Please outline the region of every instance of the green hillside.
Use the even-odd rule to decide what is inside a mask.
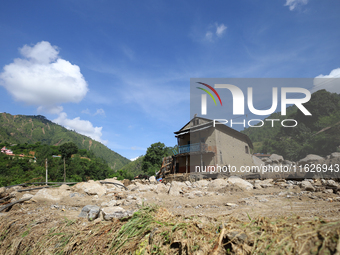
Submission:
[[[133,161],[132,161],[126,165],[121,169],[117,172],[112,175],[111,177],[116,177],[119,179],[117,180],[130,179],[134,179],[134,177],[142,173],[144,173],[142,170],[142,166],[144,158],[144,156],[142,156],[137,159]]]
[[[335,93],[331,93],[324,90],[320,90],[312,94],[310,101],[303,105],[311,112],[312,116],[306,116],[294,106],[287,109],[287,115],[282,117],[280,113],[271,114],[267,119],[293,119],[297,121],[298,125],[292,128],[286,127],[282,127],[277,121],[275,126],[271,128],[270,122],[261,128],[248,128],[242,131],[250,137],[255,146],[255,152],[266,153],[276,153],[282,155],[285,159],[296,160],[303,158],[308,154],[317,154],[323,156],[329,155],[331,153],[339,150],[340,140],[340,95]]]
[[[13,115],[6,113],[0,113],[0,143],[7,142],[11,144],[22,144],[26,143],[31,144],[38,142],[49,145],[60,145],[67,142],[72,142],[76,144],[79,149],[86,149],[92,151],[94,155],[105,160],[113,170],[118,170],[130,162],[130,160],[111,150],[101,143],[94,140],[88,137],[67,129],[50,121],[43,116],[39,115],[35,116]]]

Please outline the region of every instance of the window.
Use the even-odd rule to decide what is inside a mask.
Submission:
[[[249,154],[249,151],[248,146],[245,146],[245,153],[248,154]]]

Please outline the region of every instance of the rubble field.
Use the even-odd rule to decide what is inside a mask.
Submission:
[[[158,182],[154,179],[139,181],[107,179],[103,182],[97,181],[82,182],[72,186],[64,185],[57,187],[22,191],[38,186],[26,187],[15,186],[10,188],[0,188],[0,210],[9,203],[26,200],[0,211],[0,254],[7,254],[229,254],[340,254],[340,184],[334,180],[308,179],[297,181],[279,179],[255,180],[247,181],[235,176],[221,179],[178,182],[174,181],[165,184]]]

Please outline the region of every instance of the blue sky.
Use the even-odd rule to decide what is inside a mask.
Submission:
[[[218,1],[100,1],[81,0],[37,1],[13,1],[2,1],[0,12],[0,96],[0,112],[31,115],[41,114],[60,124],[101,141],[113,150],[130,159],[142,155],[151,144],[160,141],[169,146],[177,144],[173,132],[179,130],[190,118],[190,78],[234,77],[239,78],[286,78],[315,77],[321,75],[339,76],[340,72],[340,14],[340,2],[336,0],[260,0]],[[333,88],[334,92],[340,92],[340,88]]]

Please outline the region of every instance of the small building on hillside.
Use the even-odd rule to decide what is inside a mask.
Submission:
[[[238,171],[243,166],[250,166],[254,165],[251,151],[253,147],[252,143],[248,136],[233,129],[223,124],[219,123],[214,124],[213,120],[200,117],[194,117],[178,131],[174,132],[177,138],[178,144],[178,153],[173,158],[173,172],[178,173],[190,173],[197,172],[198,168],[202,172],[209,172],[213,166],[217,169],[220,167],[237,169]]]
[[[4,146],[1,150],[1,153],[5,153],[5,154],[10,156],[14,156],[13,151],[9,149],[8,149],[5,147]]]

